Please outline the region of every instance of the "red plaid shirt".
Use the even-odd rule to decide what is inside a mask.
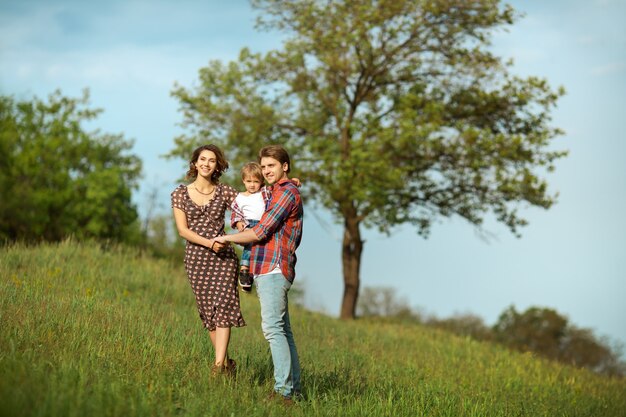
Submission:
[[[302,235],[303,215],[303,208],[299,190],[290,180],[284,179],[272,186],[272,197],[268,209],[263,215],[259,223],[252,228],[260,241],[252,245],[251,253],[251,272],[256,275],[270,273],[277,265],[286,279],[293,283],[295,276],[296,250],[300,243]]]

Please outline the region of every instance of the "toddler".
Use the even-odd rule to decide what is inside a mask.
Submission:
[[[232,219],[231,223],[240,231],[257,224],[265,211],[267,205],[271,199],[270,191],[264,185],[264,180],[259,163],[251,162],[243,166],[241,170],[241,177],[246,190],[238,194],[232,205]],[[251,244],[244,245],[241,260],[239,275],[239,284],[244,292],[250,292],[253,282],[253,276],[249,273],[250,261],[250,252]]]

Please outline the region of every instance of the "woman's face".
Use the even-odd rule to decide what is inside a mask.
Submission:
[[[197,161],[196,160],[195,166],[198,172],[198,176],[200,176],[210,181],[211,177],[214,172],[216,168],[217,162],[216,154],[212,151],[207,150],[203,150],[200,154]]]

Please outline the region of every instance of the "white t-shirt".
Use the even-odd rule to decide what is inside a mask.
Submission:
[[[247,196],[240,192],[235,199],[237,204],[242,211],[246,220],[260,220],[262,216],[265,211],[265,203],[262,192],[256,192],[258,193],[251,194]]]

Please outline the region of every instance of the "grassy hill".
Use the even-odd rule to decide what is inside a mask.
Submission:
[[[626,416],[626,381],[604,377],[482,343],[416,325],[383,324],[361,320],[345,322],[293,307],[291,320],[301,356],[305,400],[288,410],[265,400],[272,387],[272,368],[267,344],[261,335],[258,302],[254,295],[242,294],[242,310],[249,326],[234,330],[230,354],[238,361],[240,370],[236,382],[210,379],[211,351],[208,334],[202,329],[182,266],[172,267],[169,263],[141,256],[135,251],[122,248],[100,249],[96,246],[66,242],[56,245],[4,247],[0,251],[0,416],[13,416],[373,416]]]

